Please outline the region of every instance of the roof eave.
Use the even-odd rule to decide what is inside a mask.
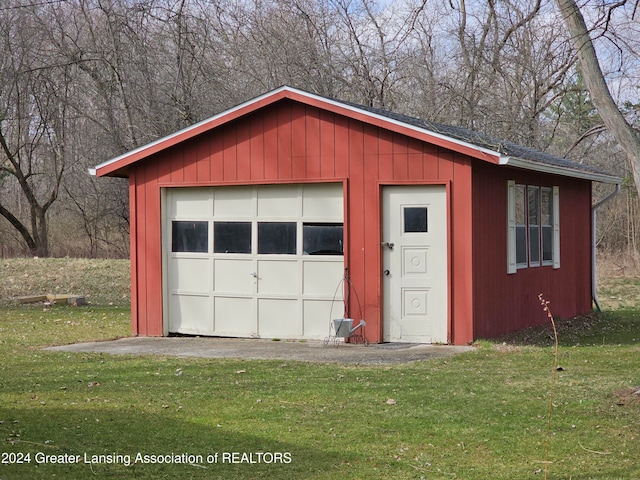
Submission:
[[[570,168],[538,162],[517,157],[507,156],[500,157],[500,165],[510,166],[518,168],[556,175],[569,176],[567,177],[577,178],[604,183],[614,184],[618,185],[622,183],[622,178],[607,174]]]

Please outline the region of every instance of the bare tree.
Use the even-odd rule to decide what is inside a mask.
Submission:
[[[556,0],[558,6],[570,35],[579,60],[585,83],[591,95],[591,99],[596,107],[603,122],[625,152],[637,191],[640,191],[640,137],[635,129],[626,120],[612,96],[599,63],[597,54],[581,11],[574,0]],[[604,20],[608,25],[614,8],[623,6],[628,2],[624,0],[608,6],[608,12]],[[636,14],[637,2],[632,12]]]
[[[26,8],[4,9],[0,18],[0,31],[3,53],[0,69],[0,189],[6,191],[15,187],[27,205],[26,211],[20,211],[19,204],[10,205],[4,201],[4,194],[0,201],[0,213],[19,233],[33,255],[49,256],[48,211],[57,199],[67,160],[67,146],[65,142],[66,125],[69,119],[68,99],[72,93],[72,85],[69,81],[70,66],[58,58],[48,47],[49,43]]]

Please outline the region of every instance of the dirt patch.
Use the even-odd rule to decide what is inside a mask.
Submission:
[[[515,346],[550,346],[554,344],[554,332],[550,323],[514,332],[495,339],[503,344],[495,346],[498,350],[513,351]],[[558,337],[563,344],[570,344],[585,336],[594,329],[594,327],[602,321],[602,315],[597,313],[591,313],[568,319],[556,319],[555,321]]]
[[[613,392],[613,395],[616,400],[616,404],[620,406],[627,406],[640,405],[640,386],[634,386],[636,387],[626,388]]]

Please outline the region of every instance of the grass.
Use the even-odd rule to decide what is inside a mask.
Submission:
[[[13,304],[13,298],[30,295],[59,294],[72,294],[85,295],[88,301],[98,304],[107,305],[111,304],[125,306],[129,304],[130,294],[130,283],[129,260],[50,258],[33,259],[13,258],[11,259],[0,259],[0,306],[7,306]]]
[[[41,346],[113,338],[129,333],[128,306],[107,304],[84,307],[0,306],[0,453],[9,464],[0,464],[0,478],[6,480],[28,478],[134,478],[138,479],[281,478],[515,479],[541,478],[544,467],[548,400],[553,349],[548,327],[533,329],[497,340],[479,342],[476,351],[447,359],[392,366],[329,365],[292,362],[120,356],[42,351]],[[628,479],[640,476],[640,398],[635,394],[640,384],[640,310],[637,306],[558,323],[560,349],[551,428],[549,479]],[[130,455],[132,463],[137,455],[200,454],[193,464],[119,463],[70,464],[66,455],[114,455]],[[252,453],[286,453],[290,463],[222,463],[223,452]],[[51,455],[65,463],[36,463],[36,455]],[[30,463],[16,464],[14,454],[30,455]],[[207,463],[207,455],[219,454],[217,463]]]

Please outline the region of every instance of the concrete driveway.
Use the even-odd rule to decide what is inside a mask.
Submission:
[[[393,343],[365,345],[341,343],[337,346],[319,341],[277,341],[262,339],[216,338],[210,337],[132,337],[109,341],[83,343],[51,347],[44,349],[51,351],[83,352],[136,355],[151,355],[212,358],[229,358],[302,361],[307,362],[356,364],[390,364],[405,363],[447,357],[460,353],[474,350],[474,347],[439,345]]]

